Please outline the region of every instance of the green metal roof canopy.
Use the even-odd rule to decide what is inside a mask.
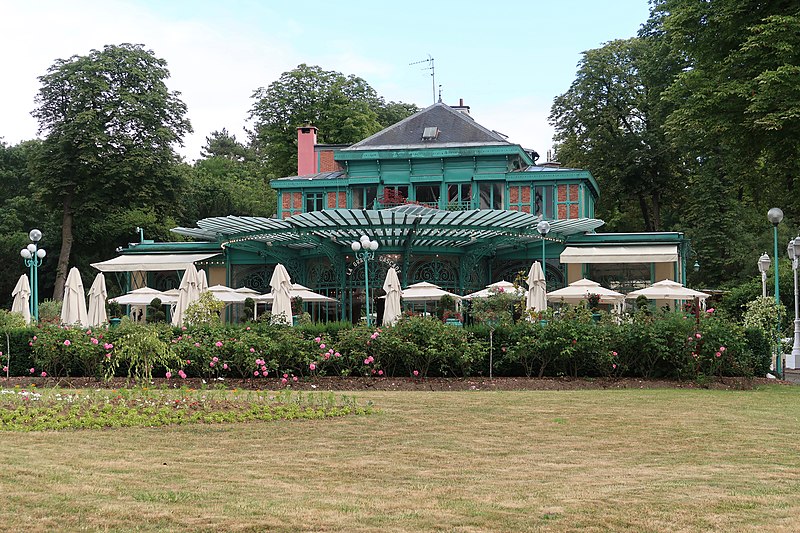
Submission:
[[[535,228],[541,217],[519,211],[505,210],[487,210],[447,211],[412,205],[406,205],[388,209],[374,210],[330,209],[298,214],[284,220],[262,217],[245,217],[233,216],[209,218],[198,221],[197,228],[173,228],[175,233],[206,241],[219,242],[222,247],[236,247],[237,243],[262,243],[267,246],[279,245],[298,250],[315,248],[323,239],[347,248],[364,233],[378,241],[384,249],[398,247],[463,248],[475,243],[488,241],[498,237],[515,237],[518,242],[538,241],[542,238]],[[550,220],[551,230],[546,238],[562,242],[567,236],[593,231],[604,223],[600,219],[582,218],[567,220]]]

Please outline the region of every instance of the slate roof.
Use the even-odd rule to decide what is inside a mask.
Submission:
[[[509,146],[513,145],[501,135],[480,125],[471,117],[440,102],[433,105],[341,151],[345,152],[384,149],[441,148],[496,145]],[[438,136],[431,140],[423,140],[423,132],[430,127],[436,127],[439,131]]]

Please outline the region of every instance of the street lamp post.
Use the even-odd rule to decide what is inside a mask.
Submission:
[[[550,232],[551,228],[550,224],[546,220],[541,220],[537,225],[537,230],[540,234],[542,238],[542,264],[543,274],[546,280],[546,273],[545,250],[545,239],[546,235]]]
[[[800,235],[794,239],[790,240],[787,249],[788,255],[792,261],[792,265],[794,280],[794,309],[795,313],[794,326],[794,338],[793,347],[790,355],[786,361],[786,367],[790,369],[796,369],[800,360],[800,310],[798,306],[798,276],[797,272],[798,266],[798,261],[800,258]]]
[[[773,225],[774,247],[774,251],[775,261],[774,265],[775,287],[775,302],[778,309],[778,322],[776,326],[776,334],[778,338],[776,345],[775,371],[778,378],[782,377],[782,363],[781,359],[782,353],[782,349],[780,341],[780,313],[779,274],[778,237],[778,232],[777,228],[785,215],[781,209],[776,207],[769,210],[767,214],[769,222]]]
[[[39,229],[34,229],[29,232],[29,237],[32,242],[20,251],[20,255],[24,260],[25,265],[30,268],[31,299],[30,304],[30,310],[32,319],[38,322],[38,267],[41,266],[43,258],[46,256],[46,251],[42,248],[38,248],[38,243],[42,237],[42,233]]]
[[[368,264],[369,260],[375,258],[375,253],[379,246],[379,242],[371,240],[367,235],[362,235],[359,240],[352,243],[351,247],[356,257],[364,261],[365,279],[365,290],[367,326],[371,326],[369,284]]]
[[[762,297],[767,297],[766,284],[767,278],[767,274],[769,270],[771,264],[771,260],[768,254],[764,252],[758,261],[758,267],[761,274],[762,280]]]

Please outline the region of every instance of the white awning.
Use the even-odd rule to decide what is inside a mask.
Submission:
[[[678,261],[678,245],[673,244],[669,245],[639,245],[583,247],[569,246],[561,253],[559,261],[563,264],[573,264],[577,263],[588,264],[611,263],[669,263]]]
[[[135,254],[121,255],[115,258],[105,261],[91,264],[90,265],[103,272],[120,272],[153,271],[185,270],[189,264],[216,256],[219,253],[187,254]]]

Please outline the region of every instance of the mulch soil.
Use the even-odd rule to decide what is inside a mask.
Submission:
[[[441,391],[486,390],[504,391],[531,390],[648,389],[691,389],[748,390],[762,385],[771,384],[794,385],[790,382],[764,378],[718,378],[706,383],[656,379],[626,378],[540,378],[502,377],[490,379],[486,378],[428,378],[319,377],[304,379],[284,385],[277,379],[270,378],[258,379],[247,379],[203,380],[199,378],[177,379],[156,378],[148,385],[153,388],[170,387],[178,388],[184,386],[196,389],[224,386],[229,389],[264,390],[277,390],[286,388],[294,390],[339,391]],[[84,378],[54,378],[12,377],[7,380],[4,376],[0,381],[0,388],[17,387],[23,388],[38,387],[88,388],[95,389],[107,388],[112,389],[134,386],[134,382],[121,378],[115,378],[109,382]]]

